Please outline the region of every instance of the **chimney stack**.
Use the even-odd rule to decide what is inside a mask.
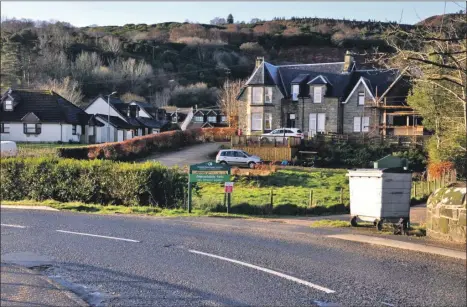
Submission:
[[[264,61],[264,57],[257,57],[256,59],[256,63],[255,68],[258,68]]]
[[[349,72],[353,65],[354,61],[354,59],[350,51],[348,50],[347,49],[344,59],[344,63],[343,72]]]

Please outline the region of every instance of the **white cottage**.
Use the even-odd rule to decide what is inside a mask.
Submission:
[[[93,116],[88,114],[78,107],[56,93],[52,91],[21,89],[10,89],[1,96],[0,121],[0,137],[2,141],[29,142],[69,142],[94,143],[96,138],[97,127],[103,125]]]

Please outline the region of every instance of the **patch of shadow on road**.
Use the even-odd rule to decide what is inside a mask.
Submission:
[[[74,263],[60,263],[61,273],[65,275],[68,280],[72,279],[76,280],[74,284],[85,285],[86,289],[95,288],[99,288],[100,293],[108,293],[112,296],[107,297],[97,305],[83,297],[91,306],[100,306],[104,305],[119,306],[183,306],[187,305],[194,306],[224,305],[237,306],[248,306],[244,303],[209,292],[181,285],[155,279],[116,271],[99,267]]]

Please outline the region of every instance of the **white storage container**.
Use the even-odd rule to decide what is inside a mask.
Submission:
[[[0,155],[3,156],[16,156],[18,151],[16,143],[12,141],[1,141],[0,144]]]
[[[357,219],[369,222],[373,222],[378,229],[382,229],[382,223],[385,222],[397,223],[402,217],[408,226],[409,220],[412,177],[411,172],[405,171],[399,168],[387,169],[365,169],[349,170],[348,176],[349,178],[350,200],[350,212],[352,225],[356,225]]]

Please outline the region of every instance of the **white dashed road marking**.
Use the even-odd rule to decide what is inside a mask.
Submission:
[[[107,236],[98,235],[85,233],[76,232],[61,230],[56,230],[57,232],[73,234],[85,236],[97,237],[102,238],[117,240],[126,241],[131,242],[140,243],[140,241],[130,239],[122,238]]]
[[[21,228],[26,228],[26,226],[17,225],[11,224],[0,224],[2,226],[6,227]]]
[[[309,282],[292,276],[288,275],[272,270],[251,264],[244,262],[216,255],[195,250],[189,250],[189,252],[206,256],[226,261],[234,263],[241,265],[261,271],[274,275],[278,276],[283,278],[309,287],[315,289],[322,291],[329,294],[331,293],[335,293],[335,291]]]

